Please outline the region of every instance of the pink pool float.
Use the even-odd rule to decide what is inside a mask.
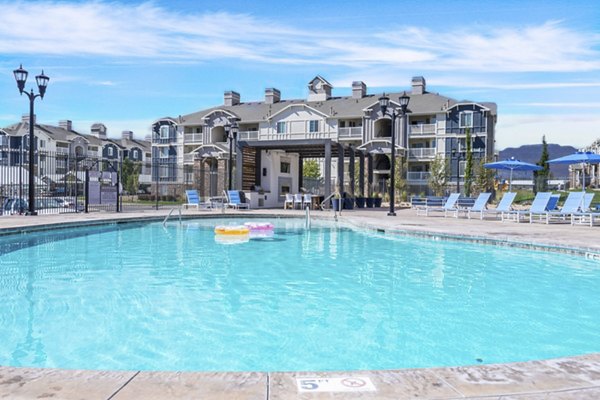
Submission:
[[[268,237],[272,237],[274,233],[274,225],[269,222],[247,222],[243,225],[250,230],[250,237],[255,238]]]

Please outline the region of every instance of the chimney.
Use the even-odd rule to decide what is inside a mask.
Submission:
[[[133,132],[131,131],[122,131],[122,139],[125,140],[133,140]]]
[[[58,124],[60,128],[64,129],[68,131],[72,131],[72,121],[70,120],[60,120]]]
[[[360,99],[366,96],[367,91],[367,87],[365,83],[361,81],[356,81],[352,82],[352,98],[356,99]]]
[[[91,134],[99,138],[100,139],[107,139],[107,129],[105,125],[100,123],[94,123],[91,127]]]
[[[240,94],[234,91],[225,91],[224,94],[224,105],[227,106],[234,106],[239,104],[240,102]]]
[[[421,76],[417,76],[412,78],[412,93],[413,95],[417,95],[424,94],[426,91],[426,83],[425,78]]]
[[[269,88],[265,89],[265,103],[268,104],[273,104],[279,102],[281,98],[281,95],[279,90],[274,88]]]
[[[152,134],[147,134],[144,139],[144,140],[148,142],[152,142]]]
[[[29,123],[30,114],[23,114],[22,117],[21,122],[25,123]],[[33,119],[35,125],[37,123],[36,119],[36,115],[34,113]]]

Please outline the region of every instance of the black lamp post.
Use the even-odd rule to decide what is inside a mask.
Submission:
[[[457,162],[456,172],[457,184],[457,193],[460,193],[460,162],[462,161],[463,157],[461,152],[457,149],[458,145],[458,141],[455,147],[452,148],[452,158],[456,158]]]
[[[237,119],[233,119],[233,121],[225,126],[225,130],[229,141],[229,150],[228,173],[228,190],[232,190],[232,180],[233,158],[233,144],[237,139],[237,135],[239,128],[237,123]]]
[[[395,149],[396,145],[395,132],[395,121],[398,116],[401,116],[402,128],[404,134],[404,121],[408,104],[410,100],[410,97],[404,93],[399,98],[400,109],[391,108],[391,113],[387,113],[389,105],[389,98],[384,93],[382,97],[379,98],[379,103],[383,116],[389,115],[391,118],[391,162],[390,175],[389,196],[390,202],[388,216],[396,216],[395,209]],[[400,114],[396,114],[398,110]]]
[[[24,90],[28,74],[28,72],[22,68],[22,64],[18,69],[13,71],[19,90],[21,94],[25,93],[28,97],[30,101],[29,126],[29,205],[27,215],[37,215],[35,208],[35,183],[34,178],[35,176],[34,167],[35,169],[34,160],[35,139],[34,134],[34,102],[37,97],[43,98],[50,78],[44,74],[43,69],[41,74],[35,77],[37,85],[40,93],[35,95],[32,88],[29,93]]]

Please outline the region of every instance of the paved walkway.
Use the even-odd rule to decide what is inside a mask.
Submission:
[[[155,399],[413,399],[511,399],[515,400],[570,399],[600,399],[600,353],[567,358],[519,363],[431,369],[411,369],[392,371],[237,373],[232,372],[202,373],[119,371],[85,371],[0,367],[0,398],[15,399],[100,399],[104,400]],[[503,244],[513,245],[520,243],[543,247],[560,247],[564,252],[577,247],[594,258],[600,253],[600,227],[572,226],[568,224],[556,224],[552,225],[472,220],[436,217],[416,217],[414,210],[399,210],[397,217],[389,217],[381,210],[343,212],[338,218],[340,222],[381,230],[387,233],[404,232],[414,235],[460,236],[469,240],[490,240]],[[168,210],[115,214],[106,213],[28,217],[0,217],[0,228],[3,232],[18,231],[25,227],[32,229],[47,229],[56,224],[90,224],[129,219],[163,219]],[[208,214],[214,217],[242,215],[304,216],[304,212],[277,210],[226,211],[222,216],[220,211],[200,212],[186,209],[184,217]],[[312,211],[312,218],[333,218],[333,212]]]

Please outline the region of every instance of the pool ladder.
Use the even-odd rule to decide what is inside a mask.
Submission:
[[[305,211],[305,229],[310,230],[311,224],[310,211],[310,207],[308,206],[306,206]]]
[[[163,225],[164,227],[171,216],[173,212],[177,209],[178,210],[179,218],[179,223],[181,226],[182,222],[182,218],[181,207],[177,208],[172,208],[168,214],[163,221]]]

